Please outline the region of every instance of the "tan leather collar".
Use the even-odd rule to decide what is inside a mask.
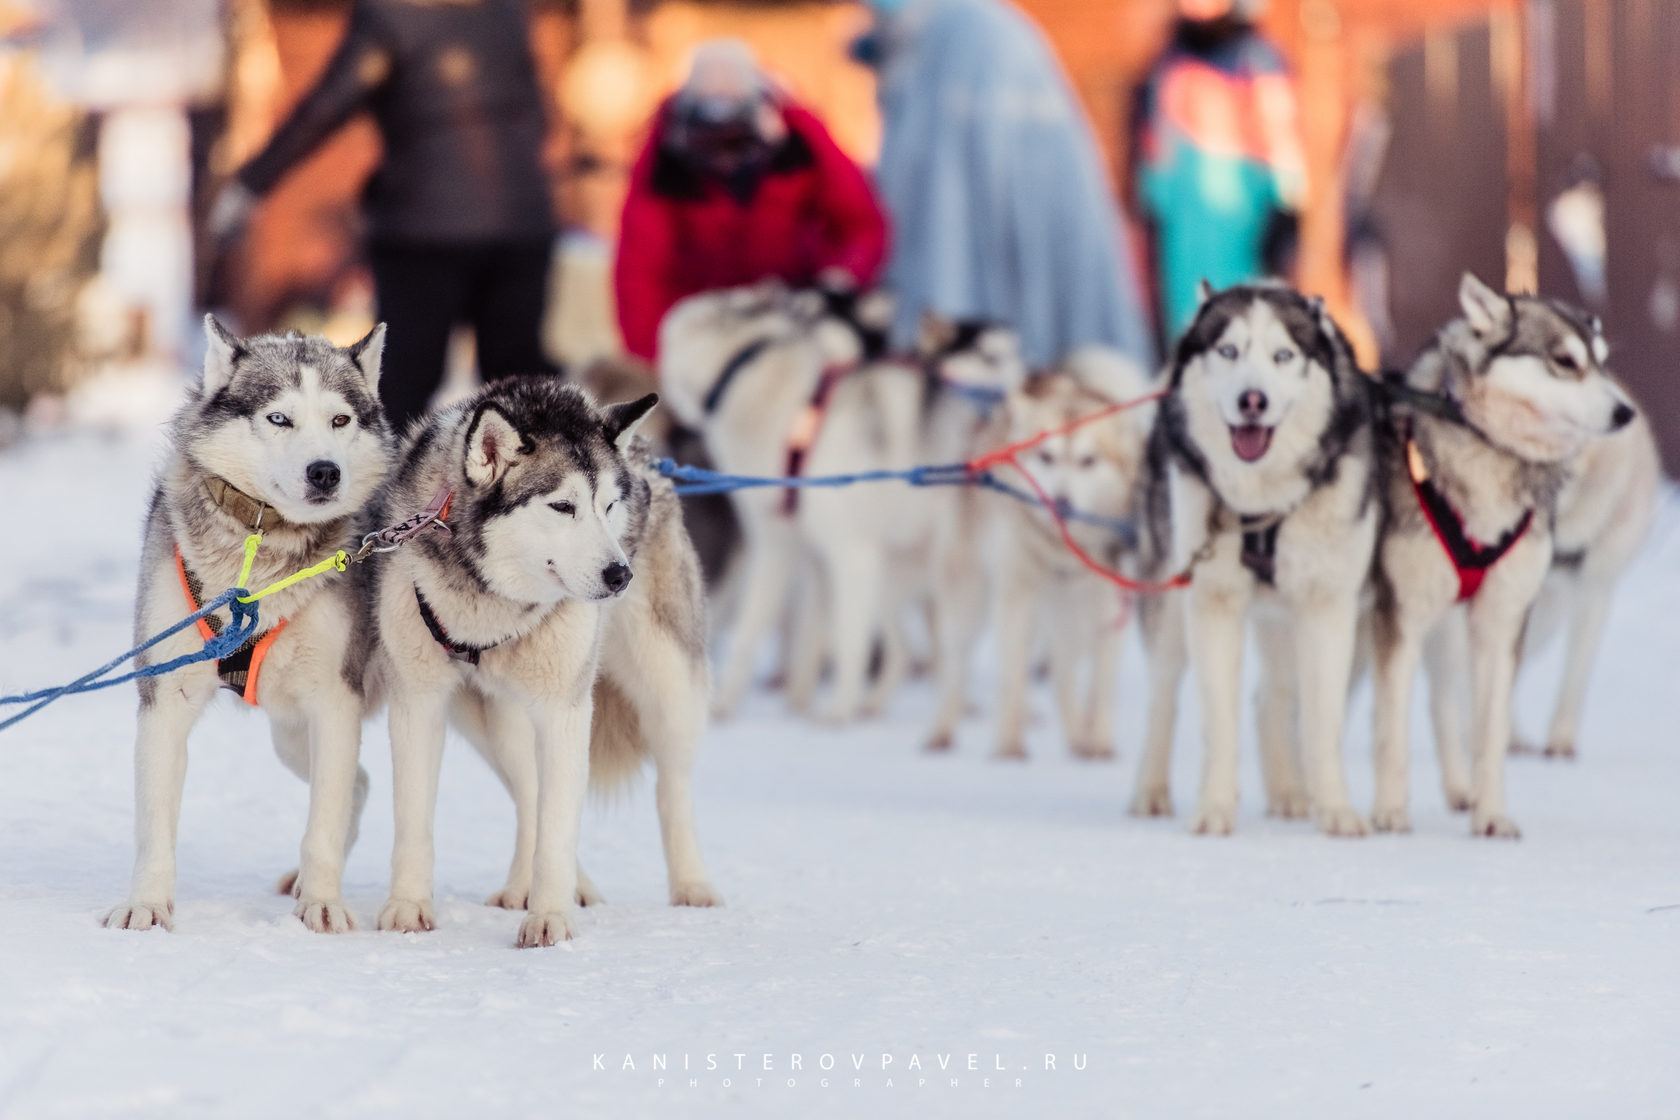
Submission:
[[[244,527],[253,531],[271,531],[286,527],[290,524],[271,506],[247,495],[219,476],[207,476],[205,485],[207,494],[214,505],[237,520]]]

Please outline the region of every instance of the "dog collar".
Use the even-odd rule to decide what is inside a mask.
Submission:
[[[214,505],[252,531],[270,531],[288,527],[289,523],[274,507],[242,492],[225,479],[211,474],[205,481],[206,493]]]
[[[734,353],[725,364],[703,401],[703,412],[709,415],[716,411],[734,378],[776,340],[771,336],[764,336],[749,341]]]
[[[463,643],[451,638],[416,585],[415,596],[422,620],[436,642],[446,650],[451,659],[474,666],[478,666],[482,654],[500,643],[494,643],[488,646],[476,646]]]
[[[1525,535],[1533,520],[1534,508],[1526,509],[1517,523],[1492,544],[1481,544],[1468,535],[1461,517],[1431,480],[1427,466],[1414,441],[1408,437],[1405,442],[1407,471],[1420,507],[1457,574],[1459,582],[1458,602],[1475,597],[1488,571]]]

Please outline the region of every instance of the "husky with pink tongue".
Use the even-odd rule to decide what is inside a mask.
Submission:
[[[1174,355],[1150,444],[1144,494],[1143,561],[1152,579],[1190,572],[1188,589],[1145,598],[1140,615],[1151,658],[1151,697],[1145,753],[1139,768],[1132,812],[1151,816],[1172,814],[1169,773],[1179,685],[1187,661],[1194,666],[1205,739],[1204,773],[1193,831],[1216,836],[1232,832],[1237,820],[1241,668],[1247,620],[1252,616],[1268,682],[1257,718],[1268,814],[1291,818],[1311,816],[1323,832],[1340,836],[1363,836],[1369,827],[1349,801],[1341,754],[1341,734],[1361,596],[1370,570],[1379,521],[1370,381],[1359,371],[1349,344],[1319,301],[1274,284],[1203,291],[1203,302]]]

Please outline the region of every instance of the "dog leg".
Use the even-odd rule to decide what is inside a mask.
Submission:
[[[1037,599],[1037,589],[1025,573],[1016,573],[999,579],[997,604],[997,731],[995,758],[1025,759],[1024,735],[1028,709],[1030,665],[1033,642],[1033,607]]]
[[[827,644],[828,621],[822,581],[808,562],[787,608],[792,617],[787,644],[787,695],[789,707],[796,713],[804,715],[810,712],[822,675]]]
[[[927,741],[928,750],[941,751],[951,748],[966,705],[970,652],[975,638],[981,628],[985,605],[984,575],[966,549],[952,549],[939,571],[936,585],[929,600],[932,616],[938,701],[935,719]]]
[[[704,665],[699,664],[661,630],[650,626],[635,642],[634,672],[615,673],[613,680],[635,708],[642,735],[655,764],[657,808],[666,863],[671,904],[702,907],[722,905],[722,900],[711,884],[700,851],[692,793],[692,776],[699,740],[705,729],[707,690]]]
[[[394,829],[391,892],[378,917],[378,929],[413,933],[436,928],[432,897],[434,862],[433,825],[444,741],[447,696],[445,689],[416,689],[392,693],[388,704],[393,763]]]
[[[1170,791],[1170,775],[1172,743],[1175,730],[1178,698],[1187,660],[1184,613],[1186,596],[1175,590],[1140,605],[1140,619],[1150,660],[1148,715],[1144,750],[1138,769],[1130,812],[1138,816],[1172,816],[1174,811]]]
[[[1465,736],[1468,725],[1468,679],[1470,663],[1466,625],[1462,612],[1450,612],[1432,629],[1424,645],[1424,665],[1429,685],[1431,717],[1446,804],[1451,811],[1467,811],[1471,806],[1471,784],[1465,747]]]
[[[1189,649],[1202,703],[1205,745],[1203,778],[1199,806],[1191,826],[1195,834],[1226,835],[1234,831],[1238,798],[1240,680],[1248,591],[1234,587],[1208,588],[1197,582],[1190,588],[1188,618]]]
[[[1410,831],[1409,808],[1409,713],[1412,691],[1422,651],[1417,631],[1423,628],[1419,621],[1404,617],[1397,606],[1379,607],[1375,633],[1374,724],[1375,800],[1371,823],[1379,831]]]
[[[748,540],[748,560],[742,601],[735,626],[731,635],[713,711],[720,718],[728,718],[736,709],[750,682],[755,658],[765,636],[775,623],[778,613],[784,609],[791,566],[798,554],[785,528],[765,528]]]
[[[1609,611],[1612,589],[1609,583],[1585,582],[1576,589],[1568,630],[1565,666],[1545,747],[1546,757],[1575,759],[1579,726],[1592,669]]]
[[[277,756],[287,769],[305,782],[309,782],[309,745],[308,726],[305,720],[290,720],[274,712],[270,717],[271,738]],[[277,884],[277,894],[298,898],[299,868],[294,867],[280,877]]]
[[[839,726],[857,718],[864,698],[872,643],[882,617],[885,557],[877,546],[868,543],[830,548],[823,557],[828,587],[833,686],[822,717],[824,722]]]
[[[1104,621],[1095,640],[1083,722],[1083,755],[1088,758],[1110,760],[1116,757],[1113,717],[1117,682],[1116,678],[1121,650],[1122,630]]]
[[[313,697],[309,726],[310,763],[309,768],[310,797],[307,821],[301,848],[298,897],[294,913],[314,932],[342,933],[355,928],[355,921],[343,902],[342,878],[355,811],[361,724],[360,700],[347,690],[326,692]]]
[[[884,714],[887,706],[908,678],[911,660],[908,641],[903,624],[903,612],[908,608],[890,588],[884,609],[880,639],[881,643],[881,658],[875,681],[864,704],[864,713],[871,718]]]
[[[539,772],[536,843],[529,911],[519,930],[516,944],[521,948],[547,947],[572,938],[574,905],[578,890],[578,844],[589,763],[589,742],[593,703],[592,693],[586,688],[575,702],[550,703],[537,717]]]
[[[1331,836],[1366,836],[1370,828],[1350,803],[1342,756],[1342,737],[1358,610],[1353,597],[1332,595],[1297,605],[1294,613],[1296,662],[1299,691],[1298,715],[1309,775],[1309,789],[1314,819],[1321,831]]]
[[[1305,819],[1312,809],[1301,770],[1297,720],[1298,675],[1295,670],[1296,655],[1289,622],[1278,618],[1256,619],[1256,635],[1261,655],[1259,687],[1255,696],[1261,767],[1267,795],[1267,815],[1287,819]]]
[[[137,856],[128,901],[105,914],[104,926],[144,931],[155,926],[173,929],[177,833],[188,754],[187,736],[218,686],[212,666],[202,663],[179,670],[165,681],[158,677],[154,695],[140,706],[135,757],[136,823]]]
[[[536,836],[536,808],[538,781],[535,727],[524,708],[505,699],[487,697],[472,689],[460,691],[451,707],[451,720],[491,767],[506,788],[514,804],[516,828],[514,852],[504,887],[486,899],[486,905],[514,910],[525,910],[529,901]]]
[[[1473,803],[1471,830],[1473,835],[1517,839],[1521,832],[1506,813],[1504,774],[1511,730],[1510,717],[1517,644],[1523,616],[1504,610],[1504,604],[1490,595],[1472,603],[1469,614],[1474,713],[1473,740]]]

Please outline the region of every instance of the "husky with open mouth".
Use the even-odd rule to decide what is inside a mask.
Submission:
[[[1159,580],[1189,570],[1189,588],[1143,599],[1141,620],[1151,655],[1151,713],[1132,809],[1140,815],[1170,815],[1169,767],[1179,685],[1187,655],[1195,670],[1205,738],[1204,774],[1194,831],[1227,835],[1236,821],[1241,666],[1246,622],[1252,613],[1268,664],[1286,662],[1295,687],[1301,758],[1287,719],[1261,729],[1269,813],[1312,817],[1330,835],[1363,836],[1368,826],[1349,801],[1341,754],[1342,724],[1361,597],[1369,572],[1380,517],[1369,380],[1358,371],[1350,346],[1321,303],[1280,286],[1256,285],[1209,292],[1177,348],[1150,441],[1142,550],[1146,575]]]
[[[718,905],[698,849],[690,777],[707,710],[706,626],[701,575],[673,487],[655,471],[647,445],[633,434],[657,396],[598,409],[579,388],[537,377],[504,380],[430,419],[408,435],[393,482],[378,502],[388,519],[450,494],[444,531],[418,536],[375,569],[369,607],[379,642],[379,670],[389,701],[395,806],[391,893],[378,918],[381,930],[414,931],[434,929],[432,825],[446,725],[453,723],[490,764],[516,803],[516,844],[507,882],[488,904],[529,911],[518,932],[519,946],[547,946],[572,937],[574,904],[600,901],[578,864],[577,845],[585,789],[627,779],[651,756],[657,771],[657,800],[672,905]]]
[[[1511,692],[1524,622],[1554,561],[1555,542],[1563,531],[1577,538],[1573,518],[1557,521],[1559,499],[1574,467],[1595,443],[1632,425],[1638,412],[1604,367],[1609,351],[1596,318],[1553,300],[1500,294],[1467,273],[1458,291],[1462,315],[1448,324],[1388,392],[1397,399],[1391,418],[1382,425],[1386,519],[1375,572],[1376,796],[1373,824],[1382,830],[1409,830],[1409,709],[1412,685],[1427,642],[1457,607],[1467,627],[1472,698],[1471,773],[1445,741],[1439,743],[1445,797],[1454,809],[1472,809],[1473,835],[1516,838],[1520,830],[1507,814],[1503,769],[1511,734]]]

